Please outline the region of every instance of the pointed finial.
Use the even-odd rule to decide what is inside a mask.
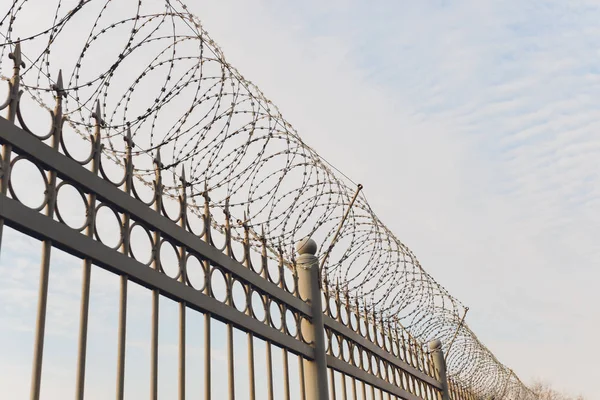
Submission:
[[[102,125],[103,121],[102,120],[101,108],[100,104],[100,100],[98,99],[96,102],[95,110],[92,114],[92,119],[93,117],[96,121],[97,125]]]
[[[13,52],[9,53],[9,58],[13,60],[14,62],[14,68],[18,69],[19,68],[21,67],[25,68],[25,64],[22,59],[22,55],[21,50],[20,41],[18,41],[15,46]]]
[[[128,122],[126,132],[126,137],[125,135],[124,140],[129,150],[130,149],[134,146],[134,145],[131,132],[130,124]]]
[[[63,79],[62,74],[62,69],[60,69],[58,73],[58,76],[55,84],[52,85],[52,89],[57,93],[57,97],[66,97],[66,93],[64,89]]]
[[[223,212],[225,215],[227,219],[228,222],[230,215],[229,207],[230,203],[230,198],[228,195],[225,200],[225,204],[224,207]]]
[[[180,181],[182,182],[182,186],[185,188],[187,185],[186,177],[185,172],[185,168],[183,164],[182,165],[181,170],[181,174]]]
[[[210,202],[209,192],[208,183],[207,179],[205,179],[204,184],[204,190],[202,193],[202,195],[205,199],[205,204],[208,204],[209,200]]]
[[[163,167],[163,165],[161,161],[161,157],[160,148],[159,146],[157,149],[156,155],[154,161],[154,163],[159,169]]]
[[[64,89],[63,81],[62,70],[63,69],[59,69],[56,85],[56,87],[60,90]]]

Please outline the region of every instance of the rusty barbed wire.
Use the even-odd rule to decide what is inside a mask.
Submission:
[[[361,299],[362,307],[376,310],[389,321],[397,322],[422,344],[437,337],[447,346],[453,342],[447,362],[453,387],[465,387],[480,398],[526,399],[534,396],[511,370],[499,362],[462,320],[466,308],[425,271],[409,248],[400,241],[372,211],[364,194],[360,192],[340,229],[340,222],[358,186],[331,166],[304,142],[271,101],[250,81],[246,79],[230,64],[198,20],[181,1],[148,2],[144,1],[117,2],[108,0],[15,0],[0,6],[0,75],[5,81],[13,69],[7,58],[15,43],[20,42],[26,66],[21,71],[23,91],[44,109],[52,109],[52,89],[62,69],[65,96],[64,113],[69,127],[83,137],[91,135],[94,124],[92,113],[98,101],[102,111],[104,156],[120,166],[126,150],[123,139],[128,129],[135,144],[134,172],[140,183],[152,186],[156,158],[164,171],[165,195],[177,198],[184,173],[189,190],[188,206],[201,216],[204,205],[203,194],[210,193],[211,209],[226,209],[232,218],[251,227],[255,235],[251,239],[258,248],[263,237],[270,249],[280,249],[290,264],[294,257],[293,243],[311,235],[320,246],[319,255],[325,253],[339,227],[339,233],[323,267],[326,285],[333,291],[342,291],[354,299]],[[242,230],[232,230],[233,239],[243,240]]]

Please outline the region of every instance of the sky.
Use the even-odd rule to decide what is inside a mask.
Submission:
[[[598,108],[600,97],[600,3],[596,1],[385,1],[370,3],[353,1],[253,2],[193,2],[189,7],[235,67],[248,79],[257,84],[291,122],[308,145],[352,179],[365,185],[364,192],[375,212],[416,255],[425,269],[470,309],[467,322],[485,344],[526,382],[543,378],[559,389],[596,398],[595,381],[600,369],[594,362],[600,352],[593,344],[600,325],[598,278],[600,254],[595,240],[600,232],[600,176],[597,164],[600,147],[600,122]]]
[[[371,207],[393,232],[414,251],[425,270],[470,308],[466,321],[487,347],[526,383],[543,378],[558,389],[594,397],[600,352],[594,344],[600,324],[598,279],[600,252],[594,242],[600,230],[600,177],[595,162],[600,151],[600,133],[596,105],[600,99],[600,5],[595,1],[383,1],[372,4],[351,1],[255,2],[218,2],[202,0],[187,4],[235,67],[270,98],[307,144],[354,181],[362,183]],[[50,348],[60,350],[45,356],[45,362],[57,365],[44,387],[61,398],[61,378],[71,377],[75,360],[80,261],[57,251],[64,268],[51,283]],[[16,279],[9,290],[0,291],[4,321],[14,323],[35,310],[35,286],[25,284],[28,266],[37,271],[38,259],[31,258],[29,250],[40,244],[10,230],[5,236],[18,243],[10,253],[3,251],[0,270]],[[94,268],[92,306],[96,348],[116,332],[117,278]],[[5,362],[0,365],[5,384],[27,388],[28,368]],[[132,333],[130,376],[136,376],[135,365],[147,364],[147,352],[135,353],[136,346],[147,349],[148,330]],[[11,351],[15,334],[1,331],[5,359],[31,358]],[[175,366],[176,349],[166,341],[164,372]],[[91,373],[99,389],[114,381],[114,376]],[[114,354],[98,353],[99,365],[114,365]],[[148,324],[147,308],[139,306],[141,322],[131,326]],[[141,290],[131,297],[147,305],[148,293]],[[31,342],[31,331],[24,327],[20,332],[22,343]]]

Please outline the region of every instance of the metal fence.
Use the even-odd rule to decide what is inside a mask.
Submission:
[[[414,256],[379,220],[353,185],[338,177],[298,136],[261,92],[230,66],[195,18],[166,1],[163,10],[141,11],[141,2],[128,18],[98,2],[84,1],[67,10],[59,0],[48,26],[17,25],[36,9],[24,7],[32,1],[14,2],[0,22],[6,29],[0,49],[0,77],[10,49],[12,76],[6,78],[9,90],[0,121],[0,142],[2,146],[0,200],[0,257],[8,246],[2,235],[4,224],[42,242],[30,396],[31,400],[43,399],[44,351],[51,255],[57,248],[83,260],[75,387],[76,399],[85,398],[91,278],[97,268],[118,275],[120,284],[115,398],[126,397],[128,291],[133,282],[151,291],[150,398],[159,398],[161,303],[167,298],[178,303],[178,398],[189,398],[187,387],[194,378],[187,371],[190,362],[188,322],[202,316],[202,380],[205,399],[431,399],[533,398],[527,388],[481,344],[463,321],[467,310],[423,270]],[[63,64],[72,43],[59,41],[71,25],[76,35],[81,25],[73,17],[96,5],[87,15],[91,31],[73,60],[74,66],[65,86],[60,69],[51,72],[57,47]],[[126,46],[116,54],[93,59],[93,46],[105,36],[109,47],[94,49],[100,54],[125,37]],[[225,369],[214,370],[215,342],[225,340]],[[29,109],[38,105],[51,113],[49,128]],[[119,80],[117,71],[131,71],[130,58],[136,62],[140,74]],[[148,80],[157,97],[146,92],[135,100],[140,82]],[[225,338],[215,337],[215,321],[225,324]],[[150,57],[134,51],[159,43]],[[26,178],[13,171],[25,168],[35,172]],[[162,81],[150,76],[161,68],[165,71]],[[86,72],[96,65],[100,64],[98,77]],[[21,28],[24,39],[12,39]],[[51,2],[37,2],[40,10]],[[116,97],[109,89],[122,88]],[[176,122],[163,122],[177,114]]]
[[[82,259],[83,279],[76,388],[77,398],[84,399],[86,359],[86,343],[91,267],[98,266],[121,276],[118,358],[117,398],[123,398],[124,379],[127,289],[130,280],[152,290],[151,398],[157,398],[159,297],[166,296],[180,303],[179,330],[180,334],[179,383],[180,399],[185,399],[186,335],[186,308],[201,312],[205,318],[205,399],[211,399],[211,317],[226,323],[229,384],[229,398],[243,398],[234,394],[234,368],[233,327],[246,332],[249,338],[247,351],[249,370],[247,398],[254,399],[255,373],[252,337],[266,340],[268,398],[273,398],[273,372],[270,365],[275,352],[282,352],[286,397],[290,399],[289,380],[299,379],[302,399],[326,398],[328,389],[332,399],[352,399],[362,392],[362,398],[372,398],[433,399],[441,398],[441,387],[432,358],[402,329],[355,304],[347,302],[341,290],[321,292],[315,243],[308,243],[292,268],[268,258],[265,246],[258,262],[252,262],[248,226],[243,225],[246,238],[241,252],[235,255],[232,245],[229,213],[224,214],[225,242],[218,247],[212,237],[212,218],[209,193],[204,193],[206,203],[201,232],[194,232],[188,223],[186,181],[182,182],[179,213],[175,217],[168,215],[163,205],[160,159],[155,159],[156,169],[153,199],[146,203],[134,189],[130,137],[123,176],[119,182],[112,182],[104,175],[100,156],[102,124],[99,107],[95,112],[96,126],[89,156],[82,161],[70,158],[61,136],[63,90],[60,83],[55,87],[56,99],[53,124],[49,134],[40,137],[14,124],[16,118],[20,119],[19,94],[20,45],[14,50],[15,71],[7,104],[7,119],[0,119],[0,140],[2,144],[2,193],[0,197],[0,222],[43,241],[31,392],[31,399],[40,398],[50,255],[55,246]],[[45,183],[42,203],[34,209],[24,205],[14,189],[10,171],[19,163],[31,163],[37,167]],[[61,214],[57,199],[66,186],[74,188],[85,203],[85,223],[77,228],[69,226]],[[101,208],[109,210],[119,220],[118,241],[113,247],[104,244],[96,229]],[[130,245],[134,229],[141,229],[151,242],[151,253],[148,260],[139,259]],[[177,261],[176,272],[170,276],[162,257],[166,247],[174,249]],[[300,376],[291,377],[288,372],[289,352],[298,355]],[[328,371],[316,370],[319,350]],[[313,392],[324,382],[326,393]],[[190,280],[190,274],[199,274],[205,279]],[[200,270],[190,271],[192,265]]]
[[[440,399],[442,387],[432,357],[402,328],[367,311],[358,302],[351,304],[342,290],[320,289],[316,243],[312,241],[301,242],[300,255],[292,267],[285,265],[283,257],[277,262],[268,257],[265,241],[259,262],[252,261],[248,226],[242,223],[245,236],[241,253],[233,252],[230,215],[224,210],[224,244],[217,246],[213,237],[210,192],[204,192],[205,205],[202,230],[195,233],[188,222],[187,185],[183,179],[179,196],[180,210],[176,216],[169,215],[163,205],[161,160],[157,158],[152,200],[148,202],[139,196],[133,183],[132,140],[127,136],[127,149],[122,180],[113,183],[104,173],[101,158],[102,121],[99,104],[94,113],[96,124],[90,154],[82,162],[70,157],[62,137],[62,115],[63,89],[61,79],[54,88],[56,99],[52,126],[48,135],[38,136],[27,130],[19,108],[19,72],[22,62],[19,44],[12,53],[15,73],[10,83],[10,95],[3,108],[7,108],[7,118],[0,119],[0,140],[3,148],[0,205],[0,227],[7,225],[43,241],[30,399],[40,399],[48,285],[51,251],[56,247],[82,259],[83,280],[77,369],[76,398],[83,399],[85,391],[86,344],[91,268],[97,266],[119,275],[121,279],[118,355],[117,398],[123,398],[124,380],[127,290],[130,280],[152,290],[151,398],[157,399],[159,299],[163,295],[179,302],[179,399],[185,399],[186,341],[186,308],[200,312],[205,316],[205,399],[211,399],[211,318],[226,323],[229,399],[244,397],[234,393],[234,362],[233,327],[248,333],[247,353],[249,369],[247,398],[254,399],[256,372],[254,368],[253,336],[266,341],[268,398],[273,399],[273,375],[271,359],[279,351],[283,356],[285,399],[290,399],[289,380],[300,380],[301,399],[342,399],[371,398]],[[22,203],[14,187],[11,171],[18,163],[32,163],[44,181],[42,204],[32,208]],[[60,212],[59,193],[67,186],[75,189],[85,204],[85,223],[77,227],[69,226]],[[110,210],[119,222],[118,242],[108,247],[97,232],[99,209]],[[131,244],[132,232],[137,229],[143,231],[152,245],[147,261],[135,254]],[[162,260],[167,247],[175,251],[177,263],[175,271]],[[299,376],[289,376],[289,353],[294,353],[299,361]],[[470,398],[454,390],[455,398]],[[190,274],[204,278],[192,281]],[[13,124],[18,118],[22,127]]]

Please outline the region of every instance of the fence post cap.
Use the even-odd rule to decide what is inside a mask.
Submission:
[[[296,248],[297,252],[301,255],[306,254],[315,255],[317,251],[317,245],[315,241],[309,237],[308,237],[301,240],[296,244]]]
[[[430,340],[428,347],[429,345],[430,350],[436,350],[441,349],[442,343],[439,339],[435,339],[431,341]]]

